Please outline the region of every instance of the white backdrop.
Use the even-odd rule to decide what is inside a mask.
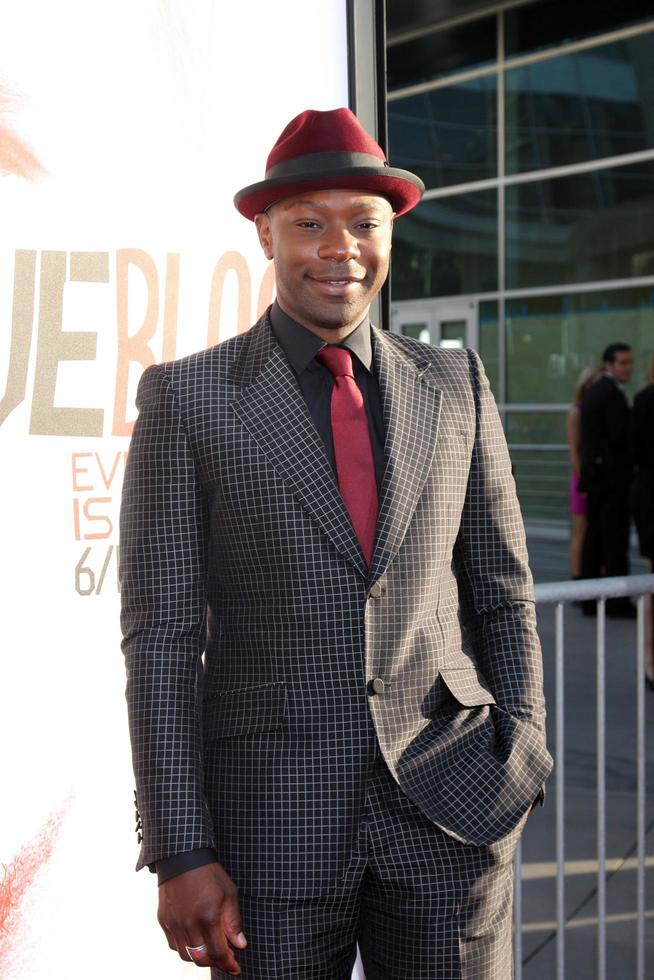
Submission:
[[[133,830],[132,782],[123,693],[124,675],[118,628],[117,515],[136,387],[143,365],[192,352],[247,328],[272,297],[273,281],[251,227],[230,204],[235,190],[262,177],[266,154],[286,122],[301,109],[347,105],[345,1],[320,5],[320,34],[308,25],[306,0],[236,2],[168,0],[22,0],[3,6],[0,17],[0,433],[3,462],[0,583],[3,629],[0,675],[3,801],[0,816],[0,979],[55,980],[180,977],[192,971],[169,952],[155,920],[156,880],[146,872],[133,873],[138,848]]]

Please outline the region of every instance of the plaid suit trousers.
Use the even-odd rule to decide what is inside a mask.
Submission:
[[[297,901],[245,893],[240,897],[248,948],[236,955],[242,968],[242,980],[350,980],[358,942],[367,980],[510,980],[513,975],[512,946],[513,857],[523,822],[502,840],[486,847],[462,844],[440,830],[402,793],[378,754],[368,777],[365,808],[347,871],[324,897]],[[214,968],[211,980],[224,980],[228,975]]]

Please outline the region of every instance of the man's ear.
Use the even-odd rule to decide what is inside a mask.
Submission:
[[[272,260],[274,257],[271,221],[269,216],[266,212],[262,212],[255,215],[255,223],[257,230],[260,243],[263,251],[267,259]]]

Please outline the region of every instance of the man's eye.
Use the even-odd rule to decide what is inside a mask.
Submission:
[[[369,221],[365,222],[361,222],[357,227],[363,230],[374,230],[378,228],[379,224],[373,221]]]
[[[313,229],[315,228],[319,228],[319,224],[317,222],[313,221],[307,219],[307,220],[297,222],[295,226],[302,228],[309,228]]]

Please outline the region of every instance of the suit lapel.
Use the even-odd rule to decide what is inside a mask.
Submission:
[[[281,349],[274,339],[268,319],[264,317],[249,333],[244,343],[244,350],[232,374],[232,380],[242,388],[231,408],[283,478],[302,505],[312,516],[340,553],[348,559],[363,576],[368,572],[348,514],[344,505],[321,439],[312,420],[295,377]]]
[[[370,573],[371,582],[380,577],[398,552],[407,531],[432,463],[437,437],[441,403],[441,393],[430,374],[430,362],[426,356],[423,360],[414,360],[399,350],[391,339],[375,328],[373,335],[375,364],[379,381],[385,429],[385,451],[386,465],[381,491],[376,541]]]

